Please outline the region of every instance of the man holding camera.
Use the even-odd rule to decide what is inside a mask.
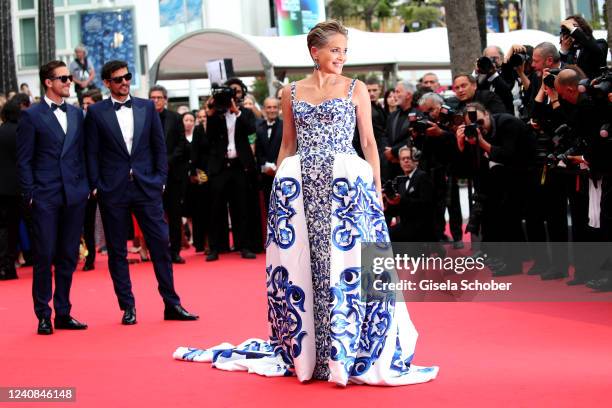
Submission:
[[[249,135],[255,134],[255,118],[251,110],[239,107],[240,100],[239,96],[244,94],[243,86],[236,84],[234,79],[230,79],[225,86],[214,91],[213,100],[213,106],[207,120],[207,132],[209,139],[209,158],[208,165],[212,198],[211,229],[209,240],[210,251],[206,259],[208,261],[218,260],[222,244],[222,236],[224,229],[224,223],[220,220],[227,219],[227,205],[229,204],[232,221],[232,230],[235,247],[240,248],[242,257],[246,259],[252,259],[256,257],[250,248],[247,229],[247,222],[246,193],[248,186],[247,171],[253,171],[255,167],[255,159],[249,141]]]
[[[383,154],[388,171],[387,175],[388,180],[401,173],[397,163],[399,149],[406,144],[410,136],[409,129],[410,124],[409,119],[409,113],[414,112],[413,105],[413,96],[416,90],[414,85],[408,81],[399,81],[395,88],[395,93],[398,103],[398,107],[388,118],[385,132],[385,136],[381,143],[384,147]]]
[[[507,113],[514,114],[514,108],[511,87],[503,78],[500,74],[501,67],[503,60],[503,51],[497,46],[488,46],[483,52],[483,56],[476,61],[476,72],[478,76],[478,89],[490,91],[494,93],[500,98],[504,105]]]
[[[393,242],[417,242],[428,243],[436,241],[433,219],[434,215],[434,197],[433,184],[428,174],[424,171],[418,168],[420,155],[416,148],[404,146],[399,149],[399,160],[403,175],[395,178],[391,183],[390,188],[386,187],[384,193],[387,205],[386,212],[392,216],[398,216],[400,220],[398,224],[391,229],[390,234]]]
[[[599,75],[599,68],[606,65],[607,45],[602,39],[601,47],[597,40],[593,38],[593,30],[583,17],[579,15],[572,15],[561,22],[560,40],[561,56],[561,60],[568,64],[575,64],[582,69],[588,78],[593,78]]]
[[[449,131],[452,118],[444,118],[442,112],[445,107],[443,98],[436,93],[430,92],[423,95],[418,102],[418,108],[425,116],[425,120],[421,120],[427,125],[425,129],[421,126],[411,126],[412,134],[410,146],[416,147],[421,153],[420,168],[428,173],[433,183],[434,188],[435,206],[434,216],[435,234],[437,240],[446,241],[445,230],[446,223],[445,212],[448,203],[449,206],[450,224],[454,248],[459,249],[463,248],[462,237],[462,218],[458,195],[458,186],[450,173],[452,162],[456,153],[455,140],[454,134]],[[457,193],[457,200],[453,201],[449,193]]]
[[[466,106],[465,124],[458,127],[456,135],[458,149],[473,166],[474,184],[482,206],[481,225],[483,243],[488,242],[500,243],[522,241],[521,216],[524,199],[522,191],[526,182],[526,170],[532,160],[534,149],[534,139],[529,127],[519,119],[507,113],[491,114],[485,107],[478,103],[471,103]],[[492,256],[501,260],[493,272],[493,276],[504,276],[522,273],[520,258],[513,254],[511,246],[489,247]]]

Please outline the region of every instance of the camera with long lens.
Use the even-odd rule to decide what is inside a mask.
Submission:
[[[233,100],[236,94],[235,90],[233,88],[225,86],[217,86],[212,86],[212,95],[213,101],[212,106],[215,112],[223,114],[229,110],[232,104],[232,100]]]
[[[579,85],[583,87],[587,94],[596,101],[606,101],[607,104],[608,95],[612,90],[612,67],[602,67],[600,71],[600,76],[593,79],[594,80],[585,79],[580,81]]]
[[[551,69],[548,71],[549,75],[543,78],[543,83],[549,88],[553,88],[555,87],[555,83],[556,77],[561,71],[561,69]]]
[[[484,56],[477,59],[476,65],[478,73],[483,75],[487,75],[495,71],[497,69],[496,68],[493,62],[490,58]]]
[[[530,57],[527,53],[521,52],[519,53],[515,53],[509,58],[508,63],[511,67],[516,68],[521,66],[526,63],[530,63],[531,59]]]
[[[547,165],[550,167],[557,167],[560,163],[564,163],[564,167],[570,167],[572,164],[568,157],[583,155],[588,146],[587,140],[582,137],[576,137],[572,129],[567,124],[563,124],[555,130],[552,138],[553,150],[547,157]]]
[[[478,137],[478,133],[477,114],[477,110],[474,108],[468,108],[466,112],[470,123],[465,125],[464,134],[466,139],[471,141]]]

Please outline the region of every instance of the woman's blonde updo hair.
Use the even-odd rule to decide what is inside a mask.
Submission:
[[[348,31],[338,20],[327,20],[329,21],[320,22],[310,30],[307,36],[307,46],[310,53],[312,47],[320,48],[326,45],[330,36],[337,34],[341,34],[348,37]]]

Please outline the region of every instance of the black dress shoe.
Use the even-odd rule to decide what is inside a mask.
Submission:
[[[218,252],[217,251],[213,251],[211,250],[207,256],[206,259],[207,262],[214,261],[218,260],[219,258]]]
[[[186,263],[185,259],[180,256],[181,255],[175,254],[177,255],[173,255],[171,259],[173,264],[184,264]]]
[[[137,323],[136,316],[136,311],[134,307],[130,307],[132,308],[125,308],[123,316],[121,322],[124,325],[133,325]]]
[[[568,275],[566,271],[565,273],[558,271],[550,270],[541,274],[541,279],[544,280],[553,280],[566,278]]]
[[[503,264],[503,265],[494,271],[493,270],[492,276],[495,277],[500,277],[507,276],[518,275],[522,274],[521,268],[509,266],[507,264]]]
[[[80,322],[69,315],[63,316],[55,316],[55,329],[76,330],[84,330],[88,328],[87,324]]]
[[[179,304],[179,305],[170,306],[166,306],[164,312],[164,320],[173,320],[188,321],[195,320],[199,319],[199,316],[192,314],[188,312]]]
[[[85,263],[82,269],[84,271],[88,271],[96,269],[93,263]]]
[[[51,335],[53,332],[53,327],[50,318],[40,318],[39,321],[38,325],[37,332],[39,335]]]
[[[245,259],[255,259],[256,257],[255,253],[254,253],[247,249],[243,250],[241,250],[241,257]]]
[[[610,278],[604,278],[599,280],[589,281],[586,285],[586,286],[592,289],[600,291],[612,291],[612,279]]]

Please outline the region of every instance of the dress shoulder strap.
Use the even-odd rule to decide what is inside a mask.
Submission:
[[[296,94],[296,83],[297,82],[293,81],[290,86],[291,94],[291,101],[294,102]]]
[[[352,99],[352,97],[354,89],[357,79],[355,78],[354,78],[351,83],[349,89],[348,95],[348,99]]]

